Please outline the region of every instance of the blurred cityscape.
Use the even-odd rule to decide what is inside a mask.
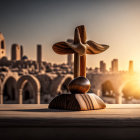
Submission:
[[[53,98],[59,94],[64,93],[70,94],[69,93],[67,86],[73,78],[73,56],[68,54],[67,59],[67,63],[59,64],[54,64],[42,61],[42,46],[38,43],[36,50],[36,60],[30,60],[24,53],[24,46],[17,44],[12,44],[11,49],[11,58],[9,61],[6,55],[6,48],[5,41],[4,37],[2,33],[0,33],[0,104],[32,104],[36,103],[38,104],[43,103],[41,104],[49,103]],[[107,71],[106,64],[102,59],[99,63],[99,67],[91,68],[87,68],[87,77],[91,83],[91,88],[89,93],[93,92],[99,96],[107,103],[115,103],[119,104],[124,103],[140,103],[140,91],[138,83],[138,73],[134,72],[133,65],[133,61],[130,59],[129,64],[128,71],[119,71],[118,59],[113,59],[111,62],[111,69]]]

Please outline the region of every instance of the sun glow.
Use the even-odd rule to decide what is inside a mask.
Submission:
[[[140,99],[140,74],[136,74],[135,76],[126,83],[122,91],[125,97],[127,98],[131,98]]]

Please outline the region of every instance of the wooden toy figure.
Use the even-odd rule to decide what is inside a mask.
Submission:
[[[59,42],[53,45],[53,50],[57,53],[62,55],[65,54],[74,54],[74,80],[73,80],[70,82],[68,87],[71,93],[72,94],[62,94],[57,96],[50,102],[49,107],[49,108],[58,109],[73,110],[78,111],[89,110],[98,109],[102,109],[106,107],[106,106],[102,99],[93,93],[87,93],[90,88],[90,82],[86,77],[86,54],[97,54],[102,52],[109,48],[109,46],[108,45],[100,44],[90,40],[88,41],[86,41],[86,31],[84,25],[82,25],[77,27],[76,27],[75,31],[74,40],[70,39],[69,39],[65,42]]]

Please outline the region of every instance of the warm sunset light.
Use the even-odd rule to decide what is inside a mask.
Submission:
[[[40,140],[44,139],[49,140],[117,140],[140,140],[140,0],[0,0],[0,140]]]
[[[138,74],[135,76],[137,77],[131,80],[128,81],[130,82],[127,82],[122,91],[124,95],[124,97],[130,99],[135,98],[136,99],[140,99],[140,74]]]
[[[103,59],[107,64],[107,69],[111,68],[110,67],[110,61],[114,58],[119,59],[119,70],[128,70],[128,61],[133,60],[135,65],[134,69],[137,71],[140,71],[140,67],[139,63],[140,57],[139,53],[140,39],[140,20],[139,16],[140,12],[139,4],[140,6],[140,1],[135,0],[129,1],[112,1],[108,0],[96,1],[92,1],[88,0],[84,1],[78,0],[74,1],[52,0],[46,0],[48,1],[41,0],[38,4],[37,0],[29,0],[27,5],[25,1],[16,1],[18,0],[10,1],[7,5],[6,0],[0,4],[1,13],[0,14],[1,19],[0,26],[0,31],[4,33],[4,35],[7,39],[6,41],[8,58],[10,58],[10,47],[13,42],[17,42],[23,45],[25,49],[25,52],[30,59],[35,59],[35,47],[36,43],[40,43],[44,46],[43,51],[43,60],[50,62],[57,63],[61,63],[66,62],[66,56],[60,57],[53,52],[51,48],[53,43],[62,40],[64,40],[68,37],[73,38],[73,28],[78,25],[84,24],[86,26],[88,35],[88,39],[92,39],[99,43],[103,42],[109,45],[110,49],[104,53],[94,56],[87,55],[87,60],[88,58],[87,65],[89,67],[94,67],[99,65],[98,62]]]

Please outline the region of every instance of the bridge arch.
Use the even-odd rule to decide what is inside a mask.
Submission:
[[[35,103],[40,104],[40,82],[39,81],[35,76],[31,75],[25,75],[21,76],[17,82],[17,86],[19,99],[19,104],[22,104],[23,102],[23,90],[25,86],[27,83],[28,82],[31,84],[34,90]]]
[[[73,75],[68,74],[64,76],[59,76],[55,78],[52,82],[53,82],[51,89],[51,93],[53,97],[54,96],[57,94],[61,94],[63,92],[64,88],[66,88],[69,83],[73,78]]]
[[[17,87],[16,83],[17,85],[18,76],[14,76],[13,74],[9,73],[5,75],[3,79],[3,81],[1,81],[0,88],[0,104],[3,104],[4,98],[4,93],[6,96],[6,93],[8,97],[9,95],[9,98],[15,100],[15,104],[17,100],[17,95],[18,97],[17,92]]]
[[[102,96],[112,97],[116,96],[114,94],[114,87],[112,81],[108,80],[104,81],[101,85],[101,88]]]
[[[51,75],[47,74],[40,74],[36,76],[40,83],[41,87],[40,91],[42,95],[50,94],[50,87],[52,79],[53,79]]]
[[[123,95],[124,95],[123,90],[127,84],[130,84],[130,88],[132,84],[134,86],[133,84],[135,84],[136,87],[135,88],[136,90],[138,86],[139,88],[140,84],[140,79],[137,77],[133,77],[127,80],[123,83],[121,84],[119,88],[119,92]],[[132,96],[135,97],[136,97],[136,96]],[[135,89],[134,91],[136,91]],[[138,85],[137,86],[137,84],[138,84]],[[137,96],[137,97],[138,97],[139,96]]]

